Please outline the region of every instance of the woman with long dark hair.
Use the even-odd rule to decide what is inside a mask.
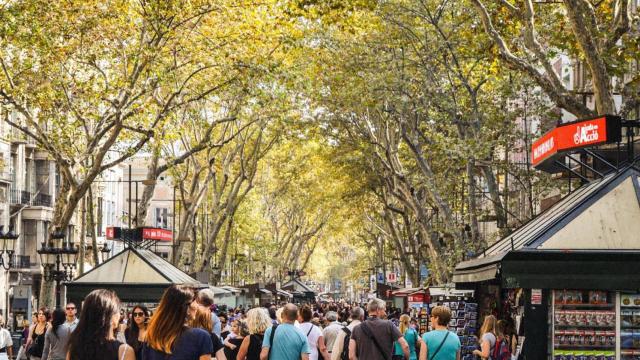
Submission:
[[[114,335],[118,325],[120,316],[119,312],[120,300],[113,291],[102,289],[97,289],[88,294],[83,303],[79,322],[75,330],[71,333],[66,360],[135,360],[135,356],[131,347],[118,341]]]
[[[51,326],[47,331],[45,336],[43,353],[42,354],[42,360],[52,359],[53,360],[64,360],[66,357],[66,346],[70,333],[69,329],[61,326],[66,322],[66,313],[61,309],[55,309],[52,314]]]
[[[31,333],[27,342],[27,353],[32,360],[39,360],[42,356],[44,348],[45,336],[47,330],[49,326],[48,323],[50,316],[50,311],[45,307],[41,307],[37,313],[36,322],[31,331]]]
[[[205,330],[187,327],[187,321],[194,316],[199,305],[194,302],[195,298],[194,288],[178,285],[173,285],[167,289],[163,295],[158,308],[151,320],[147,330],[146,338],[147,342],[143,347],[142,356],[145,360],[210,360],[213,347],[210,336]]]
[[[129,327],[124,332],[127,344],[133,348],[137,359],[141,359],[141,354],[143,345],[146,340],[147,327],[150,314],[149,310],[143,305],[136,305],[131,312],[131,319]]]

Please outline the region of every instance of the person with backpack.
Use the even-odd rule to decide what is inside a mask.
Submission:
[[[349,343],[352,331],[357,326],[364,320],[364,310],[360,307],[354,307],[351,311],[350,316],[351,322],[347,327],[343,326],[338,334],[337,334],[331,354],[331,360],[349,360]]]
[[[444,306],[437,306],[432,309],[430,318],[432,330],[423,335],[423,346],[421,346],[419,360],[460,360],[461,356],[461,343],[456,333],[448,330],[448,325],[451,319],[452,314],[449,308]]]
[[[393,342],[399,341],[405,359],[409,360],[409,347],[399,330],[390,320],[383,320],[386,316],[386,305],[384,301],[380,299],[372,299],[366,307],[370,317],[359,325],[353,329],[349,346],[349,352],[350,360],[391,360],[393,351]]]
[[[496,342],[495,330],[496,322],[496,317],[492,315],[486,316],[480,329],[480,349],[473,350],[473,355],[478,356],[483,359],[491,359],[491,353],[495,346]]]
[[[416,330],[410,327],[411,319],[409,315],[405,314],[400,316],[399,323],[399,329],[402,336],[406,341],[409,347],[409,360],[417,360],[417,354],[416,349],[419,343],[419,336]],[[399,360],[403,359],[402,349],[399,342],[394,342],[394,351],[393,360]]]
[[[501,320],[496,323],[496,342],[492,352],[491,359],[494,360],[511,360],[511,346],[508,331],[507,321]]]
[[[298,307],[293,304],[289,303],[284,306],[282,313],[282,323],[268,328],[265,332],[260,356],[260,360],[308,360],[310,352],[309,344],[306,337],[294,324],[298,316]]]

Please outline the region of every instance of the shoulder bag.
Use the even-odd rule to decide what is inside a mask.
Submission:
[[[450,333],[448,330],[445,336],[434,353],[433,354],[433,355],[429,357],[429,360],[433,360],[438,353],[439,352],[446,341],[447,338]]]
[[[383,356],[385,360],[389,360],[388,352],[385,352],[377,341],[375,337],[371,332],[365,320],[361,325],[363,331],[365,335],[371,339],[379,353]]]

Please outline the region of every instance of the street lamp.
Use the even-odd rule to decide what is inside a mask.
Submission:
[[[77,261],[78,249],[72,241],[65,241],[65,234],[60,231],[55,231],[51,236],[49,241],[42,242],[41,248],[37,251],[40,257],[41,263],[44,269],[44,281],[55,281],[56,303],[56,307],[61,307],[61,300],[60,283],[63,281],[68,281],[72,280]]]
[[[19,236],[13,232],[13,228],[9,226],[9,231],[6,233],[4,233],[4,226],[0,226],[0,264],[5,270],[9,270],[13,265],[13,255],[15,251],[15,242]],[[4,261],[4,255],[5,251],[7,254],[7,262]]]

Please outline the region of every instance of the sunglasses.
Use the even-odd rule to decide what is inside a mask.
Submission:
[[[133,312],[132,315],[134,317],[143,317],[146,315],[142,312]]]
[[[74,310],[77,308],[73,307],[66,307],[66,310]]]

